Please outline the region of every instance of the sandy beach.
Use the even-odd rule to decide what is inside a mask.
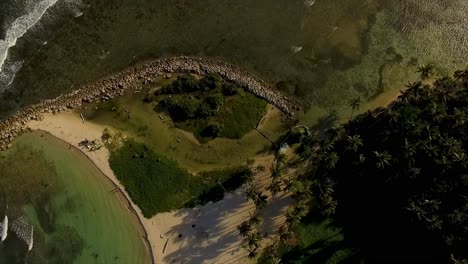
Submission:
[[[138,206],[131,201],[123,186],[119,183],[108,162],[109,152],[105,147],[93,152],[79,148],[101,171],[121,189],[135,211],[148,235],[155,263],[245,263],[249,261],[246,256],[247,252],[241,247],[242,239],[238,234],[237,227],[242,221],[246,220],[255,209],[254,204],[246,199],[243,187],[231,193],[226,194],[223,200],[190,209],[182,209],[171,212],[158,214],[149,219],[144,218]],[[69,112],[65,112],[58,114],[45,114],[43,121],[31,121],[26,125],[31,129],[45,131],[58,138],[74,146],[85,139],[91,140],[100,138],[106,126],[99,125],[88,122],[83,123],[77,114]],[[279,195],[270,199],[269,205],[263,212],[265,221],[260,230],[263,235],[270,237],[284,221],[284,212],[289,202],[289,198]],[[257,160],[255,165],[264,165],[266,170],[255,175],[255,180],[259,186],[266,186],[270,180],[270,167],[275,158],[271,155]]]

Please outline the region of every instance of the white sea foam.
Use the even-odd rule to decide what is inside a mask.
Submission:
[[[315,4],[316,0],[305,0],[304,3],[307,7],[310,7]]]
[[[6,30],[5,39],[0,40],[0,72],[3,72],[4,67],[3,67],[8,55],[8,50],[12,47],[16,45],[17,40],[23,36],[26,32],[38,22],[49,8],[55,4],[59,0],[44,0],[34,3],[31,2],[32,7],[30,12],[24,15],[17,18]]]
[[[4,222],[0,223],[0,241],[2,242],[7,238],[8,228],[8,218],[9,217],[5,216],[3,221]]]
[[[10,63],[5,63],[3,69],[0,73],[0,92],[2,91],[2,87],[4,88],[3,89],[8,87],[13,81],[17,72],[20,70],[23,65],[23,61],[18,61]]]
[[[27,0],[26,7],[27,14],[18,17],[10,24],[4,25],[6,33],[4,39],[0,39],[0,93],[7,89],[13,81],[17,72],[21,69],[23,63],[21,60],[20,62],[9,59],[9,49],[15,46],[18,39],[22,37],[29,30],[37,25],[37,29],[42,30],[47,30],[41,28],[41,24],[37,24],[44,16],[49,8],[53,7],[58,1],[66,9],[70,10],[74,17],[78,17],[83,14],[82,10],[88,7],[84,4],[82,0]],[[47,44],[47,40],[39,40],[39,43],[43,45]]]
[[[11,229],[16,235],[20,240],[24,241],[28,248],[28,250],[31,250],[33,246],[33,242],[34,232],[33,226],[28,223],[27,222],[24,217],[21,217],[12,222]]]
[[[290,46],[290,50],[295,54],[301,51],[302,50],[302,46]]]
[[[83,15],[83,9],[90,7],[85,5],[82,0],[61,0],[72,13],[73,16],[75,17],[79,17]]]

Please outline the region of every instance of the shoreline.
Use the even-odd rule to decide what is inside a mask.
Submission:
[[[156,256],[152,246],[153,244],[150,237],[145,222],[149,219],[145,219],[138,206],[134,204],[124,187],[120,183],[110,167],[108,162],[109,152],[106,147],[97,151],[91,152],[78,147],[78,143],[84,138],[95,138],[100,137],[105,126],[89,123],[83,124],[78,116],[71,112],[64,112],[59,115],[55,114],[44,114],[43,119],[39,121],[33,120],[29,121],[26,125],[28,131],[39,131],[48,135],[61,142],[70,146],[74,150],[85,157],[105,178],[117,190],[118,198],[124,207],[128,209],[131,216],[137,219],[137,225],[143,241],[147,250],[150,255],[151,263],[156,263],[155,258]],[[67,130],[63,128],[68,128],[68,133],[63,133]],[[74,133],[70,133],[72,130]]]
[[[122,187],[114,182],[111,177],[104,173],[102,169],[96,164],[94,160],[87,155],[83,150],[75,146],[69,142],[56,136],[45,130],[37,129],[36,131],[46,133],[49,137],[53,137],[54,139],[59,141],[66,145],[70,145],[72,149],[81,155],[93,165],[104,177],[109,184],[113,186],[115,190],[117,190],[116,194],[118,195],[117,198],[122,205],[127,208],[129,212],[137,221],[138,229],[144,243],[147,251],[153,264],[156,263],[154,258],[154,254],[152,250],[151,243],[148,237],[148,233],[142,221],[139,216],[137,211],[133,208],[131,200],[130,201],[126,194],[122,189]],[[123,200],[119,198],[123,196]]]
[[[28,130],[43,131],[60,140],[73,146],[93,163],[106,178],[119,188],[120,194],[124,196],[126,207],[132,212],[129,217],[137,216],[140,226],[143,230],[141,234],[146,246],[149,244],[153,263],[186,263],[192,261],[192,263],[221,263],[234,260],[236,264],[246,262],[246,253],[241,247],[242,239],[238,234],[236,226],[249,217],[255,207],[252,202],[247,200],[244,190],[240,188],[230,193],[226,193],[221,201],[210,203],[192,208],[186,208],[158,214],[150,218],[145,218],[138,206],[134,204],[124,188],[120,183],[111,169],[108,160],[109,151],[105,147],[93,152],[77,147],[79,142],[85,138],[92,139],[100,137],[104,128],[112,128],[107,126],[88,122],[82,123],[78,114],[71,112],[65,112],[58,114],[45,114],[42,121],[31,121],[27,123]],[[289,202],[288,197],[274,197],[265,213],[265,219],[269,219],[262,228],[262,233],[272,234],[284,221],[284,213]],[[269,170],[256,173],[255,178],[257,182],[263,186],[270,180]],[[270,155],[256,159],[256,163],[261,163],[268,168],[274,160],[274,156]]]
[[[34,120],[38,121],[42,120],[45,113],[50,113],[55,114],[67,110],[74,109],[84,104],[99,101],[104,102],[113,98],[123,95],[126,90],[130,90],[136,86],[151,84],[157,76],[167,76],[173,73],[192,73],[201,75],[212,74],[218,74],[225,79],[236,83],[242,86],[246,90],[270,103],[281,111],[289,116],[294,116],[295,111],[301,110],[299,105],[295,102],[282,95],[271,87],[264,81],[250,73],[236,66],[217,60],[206,58],[185,57],[180,57],[163,58],[151,61],[143,62],[112,75],[83,86],[79,89],[53,99],[45,100],[39,103],[25,108],[19,111],[0,123],[0,150],[5,150],[11,147],[11,142],[20,134],[27,131],[27,122]]]

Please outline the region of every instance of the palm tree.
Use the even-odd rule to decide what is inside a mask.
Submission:
[[[347,140],[349,145],[348,145],[347,149],[348,148],[354,151],[355,153],[358,149],[358,148],[362,146],[363,144],[363,142],[359,134],[354,134],[356,135],[348,136],[347,135]]]
[[[277,159],[277,163],[280,165],[284,165],[286,162],[286,155],[283,153],[279,153],[276,158]]]
[[[268,190],[274,195],[278,194],[281,190],[281,182],[280,180],[275,178],[276,179],[273,179],[271,184],[267,187],[267,191]]]
[[[251,223],[246,221],[244,221],[239,225],[237,226],[238,232],[239,230],[239,235],[242,237],[246,237],[253,229]]]
[[[257,257],[258,255],[258,249],[256,248],[252,248],[254,249],[249,249],[248,258],[253,259]]]
[[[250,215],[249,224],[252,226],[259,226],[263,223],[263,219],[259,214],[255,213]]]
[[[293,192],[295,190],[294,181],[291,177],[290,177],[283,179],[283,187],[284,185],[283,190],[285,192]]]
[[[312,194],[309,188],[306,188],[301,181],[295,181],[293,184],[293,188],[291,192],[292,192],[291,197],[292,198],[296,201],[308,201],[312,195]]]
[[[306,216],[309,211],[309,207],[304,200],[299,200],[297,204],[293,206],[293,211],[297,216],[301,218],[305,216]]]
[[[377,168],[382,169],[387,166],[390,165],[391,158],[392,158],[390,154],[389,153],[385,151],[381,153],[377,151],[374,151],[374,153],[377,159],[377,165],[376,163]]]
[[[252,183],[248,184],[247,183],[245,190],[246,195],[249,200],[255,201],[257,192],[256,189],[255,185]]]
[[[335,127],[333,128],[332,128],[327,131],[327,135],[329,136],[330,140],[330,142],[335,142],[341,139],[342,139],[345,134],[345,131],[343,127]]]
[[[287,225],[283,225],[279,228],[278,233],[280,237],[280,241],[284,242],[285,241],[289,240],[292,236],[293,235],[290,229]]]
[[[360,97],[359,96],[353,99],[349,102],[349,105],[352,110],[351,114],[351,118],[353,117],[354,111],[360,109],[362,101]]]
[[[260,191],[259,193],[258,191],[255,197],[254,202],[256,209],[260,211],[266,207],[268,203],[268,196],[267,196]]]
[[[458,128],[462,126],[466,123],[467,119],[467,118],[464,111],[459,109],[455,107],[454,106],[453,114],[453,118],[455,122],[454,122],[453,126],[454,128]]]
[[[414,144],[409,143],[407,138],[405,138],[403,148],[404,149],[403,154],[406,159],[413,156],[416,152],[416,149]]]
[[[324,157],[325,165],[328,169],[334,169],[339,160],[339,157],[337,153],[335,152],[327,152]]]
[[[318,197],[320,201],[321,213],[326,216],[330,216],[334,214],[337,206],[337,201],[334,199],[333,194],[334,190],[331,184],[320,184],[319,192],[319,196]]]
[[[286,223],[291,227],[293,227],[300,223],[300,219],[301,217],[296,214],[295,213],[293,208],[291,206],[288,210],[288,212],[286,214]]]
[[[281,167],[279,166],[274,166],[272,169],[272,178],[275,179],[276,179],[280,178],[283,173],[283,171]]]
[[[248,249],[257,249],[260,247],[261,237],[259,233],[257,232],[253,233],[249,233],[244,241],[247,248]]]
[[[416,72],[420,74],[420,78],[421,80],[425,80],[429,78],[433,73],[434,69],[434,65],[430,64],[427,64],[427,65],[419,67]]]
[[[406,85],[407,89],[410,90],[416,90],[420,88],[421,88],[422,84],[422,82],[420,81],[416,81],[418,82],[410,82],[407,84]]]

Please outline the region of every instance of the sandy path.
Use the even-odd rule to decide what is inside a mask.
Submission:
[[[246,258],[247,252],[240,247],[242,242],[237,230],[237,225],[249,218],[249,214],[255,210],[253,203],[247,201],[243,189],[242,187],[234,192],[227,194],[223,200],[216,203],[211,203],[192,209],[183,209],[168,213],[159,214],[149,219],[144,218],[139,208],[132,201],[131,203],[146,230],[152,249],[153,256],[156,263],[240,263],[247,262]],[[91,140],[100,138],[105,126],[95,124],[87,122],[83,123],[77,114],[68,112],[55,115],[45,114],[43,121],[29,121],[28,126],[32,129],[47,131],[54,136],[75,146],[85,138]],[[264,211],[264,217],[265,221],[261,229],[262,234],[275,231],[284,221],[284,212],[289,202],[288,197],[278,196],[270,199],[270,204]],[[108,164],[109,152],[105,147],[93,153],[80,148],[95,164],[99,169],[121,189],[130,202],[129,197]],[[257,173],[255,179],[258,185],[264,186],[268,184],[270,175],[269,167],[273,161],[273,156],[267,156],[255,162],[264,165],[267,169],[262,172]]]

